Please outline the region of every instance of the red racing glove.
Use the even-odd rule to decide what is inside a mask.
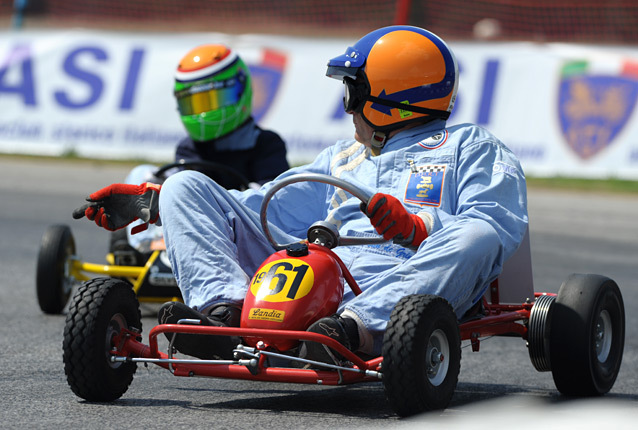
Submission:
[[[427,238],[428,234],[424,221],[419,216],[409,213],[399,200],[389,194],[377,193],[371,197],[367,205],[362,204],[362,211],[369,217],[374,228],[380,234],[387,240],[393,240],[393,242],[407,247],[416,248]]]
[[[134,227],[132,233],[137,233],[146,229],[149,223],[156,223],[159,218],[159,211],[158,202],[161,185],[150,183],[144,183],[140,185],[122,184],[112,184],[92,194],[86,199],[89,203],[83,205],[73,211],[73,219],[79,219],[85,216],[90,220],[94,220],[97,225],[110,231],[114,231],[125,227],[132,222],[138,219],[144,220],[145,224]]]

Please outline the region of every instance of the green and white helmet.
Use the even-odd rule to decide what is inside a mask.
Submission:
[[[238,55],[225,45],[210,44],[196,47],[185,55],[181,60],[176,71],[174,92],[182,122],[193,141],[207,141],[219,138],[233,131],[243,124],[251,116],[252,94],[251,79],[249,69]]]

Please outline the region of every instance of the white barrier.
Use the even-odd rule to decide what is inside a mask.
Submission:
[[[258,35],[235,36],[211,33],[172,34],[112,33],[76,29],[67,31],[0,31],[0,153],[57,154],[73,151],[80,155],[107,158],[143,158],[166,161],[172,159],[175,144],[184,134],[172,94],[174,70],[180,58],[190,49],[202,43],[226,43],[238,50],[253,72],[255,92],[254,113],[261,126],[278,131],[288,144],[290,161],[295,164],[312,160],[321,149],[354,133],[350,117],[340,108],[343,88],[338,81],[325,77],[326,60],[342,53],[357,40],[296,38]],[[451,43],[461,67],[458,103],[449,123],[475,122],[491,130],[518,155],[527,173],[538,176],[614,177],[638,179],[638,125],[635,106],[638,95],[638,48],[524,43]]]

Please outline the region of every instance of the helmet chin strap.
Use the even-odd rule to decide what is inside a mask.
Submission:
[[[388,138],[388,134],[380,131],[374,131],[370,140],[371,146],[371,150],[373,155],[378,155],[386,143]]]
[[[370,139],[371,151],[372,155],[376,156],[380,154],[381,151],[387,142],[390,136],[395,134],[394,132],[404,129],[410,128],[428,123],[438,118],[436,117],[428,116],[430,117],[420,118],[420,121],[416,122],[412,122],[406,125],[396,124],[390,128],[391,127],[385,127],[387,131],[374,130]]]

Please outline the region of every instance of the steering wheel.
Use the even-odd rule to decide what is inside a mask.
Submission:
[[[260,210],[260,219],[262,228],[267,239],[276,250],[286,249],[290,244],[279,244],[272,236],[268,225],[267,216],[267,211],[268,205],[275,193],[284,187],[291,184],[299,182],[318,182],[328,184],[343,189],[359,199],[362,203],[367,204],[372,196],[354,185],[343,180],[329,175],[313,173],[302,173],[293,175],[279,181],[270,188],[264,196]],[[340,237],[336,226],[324,221],[318,221],[309,228],[308,233],[308,240],[312,243],[319,243],[330,248],[338,246],[365,245],[384,243],[388,241],[381,236],[377,237],[354,237],[346,236]]]
[[[166,179],[166,172],[174,168],[179,168],[189,170],[196,170],[201,172],[212,178],[213,180],[217,180],[222,176],[226,176],[231,177],[240,184],[239,190],[242,191],[248,189],[250,181],[241,173],[235,169],[221,163],[210,161],[188,161],[183,159],[176,162],[164,165],[154,172],[155,176],[161,179]]]

